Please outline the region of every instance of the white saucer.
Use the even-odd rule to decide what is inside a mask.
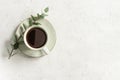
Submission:
[[[53,27],[49,21],[45,19],[42,19],[37,22],[40,22],[41,26],[39,27],[41,27],[47,32],[48,36],[48,40],[45,46],[47,49],[48,47],[49,52],[50,51],[54,48],[56,41],[56,35],[55,31]],[[26,55],[32,57],[40,57],[45,55],[45,53],[40,52],[42,51],[31,50],[23,43],[21,43],[19,47],[20,51]],[[27,27],[28,25],[29,20],[27,19],[25,20],[20,24],[15,32],[16,35],[19,36],[20,36],[20,27],[23,26],[23,22]]]

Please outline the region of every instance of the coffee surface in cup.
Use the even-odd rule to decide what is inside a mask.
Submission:
[[[33,28],[29,30],[26,37],[28,43],[31,47],[35,48],[39,48],[45,45],[46,41],[47,41],[47,37],[46,33],[43,29],[39,28]]]

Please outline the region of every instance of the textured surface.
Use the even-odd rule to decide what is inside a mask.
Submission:
[[[120,0],[0,0],[0,80],[120,80],[120,25]],[[7,58],[7,53],[5,49],[7,42],[11,36],[14,30],[19,23],[30,15],[33,14],[40,12],[42,8],[47,7],[45,6],[49,6],[50,8],[49,16],[47,17],[51,22],[56,30],[57,36],[57,43],[51,54],[48,55],[42,58],[29,58],[21,54],[18,54],[13,57],[9,61]]]

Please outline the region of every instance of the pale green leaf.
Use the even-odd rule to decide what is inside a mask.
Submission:
[[[42,25],[40,23],[36,22],[32,23],[35,25]]]
[[[21,26],[20,29],[21,35],[23,32],[23,28]]]
[[[29,26],[32,26],[32,20],[33,19],[29,18]]]
[[[23,22],[23,26],[26,31],[26,26]]]
[[[45,13],[46,11],[46,14],[49,10],[49,8],[47,6],[44,10]]]
[[[35,20],[35,18],[32,14],[31,17],[34,22]]]

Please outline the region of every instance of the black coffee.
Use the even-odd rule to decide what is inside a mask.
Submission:
[[[27,37],[27,41],[30,46],[34,48],[39,48],[43,46],[45,45],[43,44],[45,44],[47,40],[47,36],[44,30],[39,28],[31,28],[33,29],[29,30],[26,37]]]

